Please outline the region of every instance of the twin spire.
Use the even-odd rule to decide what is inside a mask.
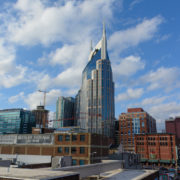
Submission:
[[[101,45],[100,49],[101,47],[101,59],[107,59],[107,44],[106,33],[105,24],[103,21],[103,32],[100,47]],[[92,41],[91,39],[90,47],[90,51],[91,53],[93,49],[92,45]],[[98,44],[99,46],[99,43]]]

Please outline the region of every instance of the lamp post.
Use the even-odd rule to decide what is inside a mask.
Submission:
[[[98,152],[93,152],[91,153],[92,159],[92,165],[94,161],[93,157],[95,157],[95,154]]]

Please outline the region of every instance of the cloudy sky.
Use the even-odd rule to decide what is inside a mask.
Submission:
[[[94,47],[100,39],[102,34],[102,22],[105,21],[108,41],[108,50],[112,65],[115,83],[116,115],[117,119],[121,112],[125,112],[128,107],[142,107],[157,119],[159,130],[163,129],[164,120],[171,116],[175,116],[180,115],[180,27],[179,0],[158,0],[89,0],[83,1],[79,0],[75,1],[61,0],[0,0],[0,109],[11,108],[21,108],[33,109],[38,105],[43,102],[43,94],[37,91],[40,89],[48,91],[47,98],[47,108],[55,113],[55,104],[58,96],[75,96],[81,84],[81,74],[83,69],[87,63],[90,46],[90,40],[92,40]]]

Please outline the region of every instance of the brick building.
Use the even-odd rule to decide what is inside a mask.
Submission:
[[[180,144],[180,117],[176,117],[174,118],[169,118],[169,119],[165,121],[166,133],[170,133],[175,134],[177,139],[177,143]]]
[[[39,155],[48,155],[53,157],[56,156],[72,156],[72,161],[73,165],[78,165],[89,164],[95,162],[99,162],[102,157],[108,156],[108,148],[110,143],[108,138],[104,136],[96,134],[84,133],[71,133],[63,132],[65,133],[56,132],[58,133],[44,134],[34,134],[20,135],[16,134],[12,135],[0,135],[0,154],[6,154]]]
[[[120,142],[123,146],[123,150],[126,151],[134,151],[134,136],[135,134],[144,133],[156,133],[156,120],[141,108],[128,108],[127,113],[121,113],[121,115],[119,117],[119,132]]]
[[[146,165],[164,166],[171,167],[176,166],[177,160],[176,139],[175,135],[171,134],[164,133],[160,134],[139,134],[135,135],[135,152],[141,155],[141,162]]]

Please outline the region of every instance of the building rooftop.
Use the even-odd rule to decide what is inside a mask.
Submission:
[[[14,168],[10,168],[8,172],[8,168],[6,168],[0,167],[0,178],[4,178],[15,179],[32,180],[44,180],[57,178],[66,177],[74,175],[78,175],[79,174],[74,172],[60,171],[53,171],[45,169],[28,169]]]
[[[128,108],[127,111],[128,113],[135,112],[144,112],[143,108]]]
[[[137,170],[128,169],[130,170],[124,169],[116,169],[118,170],[109,171],[102,174],[101,175],[104,179],[111,180],[123,179],[126,180],[140,180],[145,178],[153,174],[159,172],[156,170],[143,170],[135,169]]]

